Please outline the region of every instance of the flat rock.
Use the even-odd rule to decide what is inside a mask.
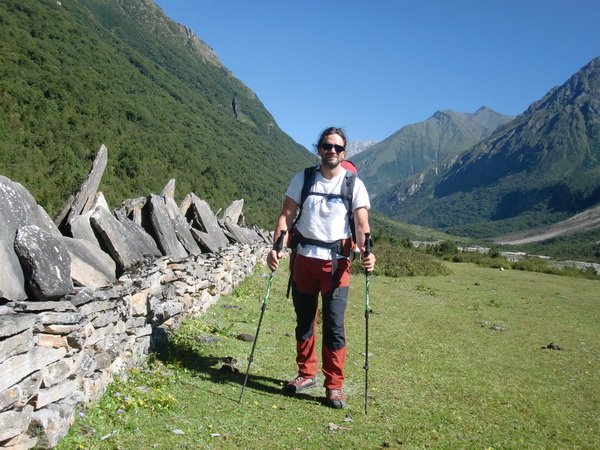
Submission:
[[[71,277],[75,285],[96,288],[109,285],[116,281],[116,263],[108,254],[101,250],[99,246],[84,240],[66,237],[62,237],[62,242],[67,249],[69,253],[71,261]]]
[[[0,316],[0,338],[4,338],[15,335],[25,330],[30,329],[34,325],[36,321],[36,317],[34,315],[26,314],[8,314]]]

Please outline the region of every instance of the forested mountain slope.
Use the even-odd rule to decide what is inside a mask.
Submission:
[[[23,184],[51,214],[55,214],[69,195],[75,192],[85,177],[101,144],[108,147],[109,162],[100,187],[113,206],[124,199],[159,191],[171,177],[176,179],[178,197],[193,192],[207,200],[215,210],[238,198],[244,198],[251,206],[247,212],[248,222],[271,226],[286,184],[293,173],[314,162],[314,157],[282,131],[254,93],[223,66],[213,51],[187,28],[172,21],[150,0],[3,0],[0,4],[0,173]]]

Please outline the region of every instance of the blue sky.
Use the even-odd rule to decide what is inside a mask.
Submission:
[[[600,53],[600,0],[594,0],[277,0],[157,0],[158,4],[171,19],[188,26],[215,51],[222,62],[234,75],[255,92],[283,130],[299,143],[310,149],[322,128],[332,125],[345,127],[349,140],[382,140],[406,125],[425,120],[438,110],[449,109],[461,112],[474,112],[483,105],[502,113],[517,115],[555,86],[559,85]]]

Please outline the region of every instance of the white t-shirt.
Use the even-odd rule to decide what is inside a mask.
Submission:
[[[307,238],[331,243],[352,236],[346,209],[341,198],[328,198],[316,195],[308,195],[304,203],[302,214],[296,226],[299,232]],[[315,182],[309,191],[330,194],[341,194],[342,185],[347,171],[343,169],[339,175],[330,180],[325,179],[318,169],[315,175]],[[370,208],[369,196],[363,182],[356,177],[352,198],[352,210],[363,207]],[[285,195],[299,204],[301,199],[301,194],[304,181],[304,171],[300,171],[292,178]],[[299,246],[299,253],[305,256],[327,260],[331,259],[331,251],[325,248],[311,245]]]

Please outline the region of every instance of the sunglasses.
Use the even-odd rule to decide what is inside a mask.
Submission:
[[[344,151],[345,151],[345,147],[340,145],[327,143],[323,143],[320,148],[326,151],[330,151],[333,149],[334,149],[336,153],[340,153]]]

